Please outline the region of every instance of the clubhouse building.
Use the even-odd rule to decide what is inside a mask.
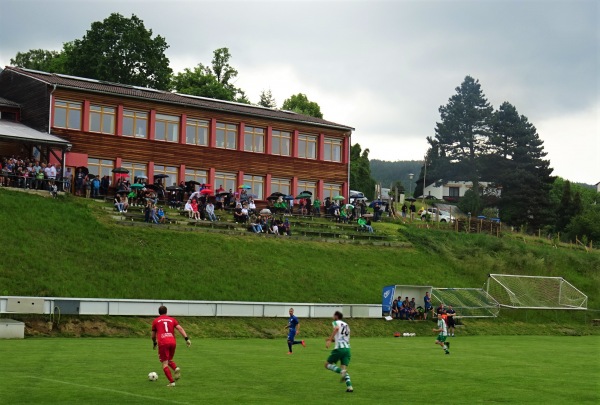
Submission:
[[[285,111],[102,81],[7,66],[0,74],[0,156],[39,156],[42,161],[61,164],[63,170],[86,166],[91,174],[112,176],[112,170],[117,167],[128,168],[132,181],[135,177],[146,176],[150,179],[159,174],[167,175],[167,185],[193,180],[229,190],[244,184],[250,186],[258,200],[263,200],[273,192],[296,195],[305,190],[322,199],[349,193],[350,139],[353,128],[321,119]]]

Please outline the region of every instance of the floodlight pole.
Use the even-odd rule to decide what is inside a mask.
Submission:
[[[412,196],[412,181],[414,177],[414,175],[413,173],[409,173],[408,175],[409,179],[409,196],[413,197]]]
[[[424,168],[423,187],[423,196],[422,203],[424,206],[425,202],[425,195],[426,181],[427,163],[427,155],[425,155],[424,162]]]

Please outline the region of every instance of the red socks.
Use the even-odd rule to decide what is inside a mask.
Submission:
[[[164,367],[163,370],[166,376],[170,383],[173,383],[174,381],[170,370],[169,367]]]
[[[178,367],[176,365],[173,361],[169,361],[169,363],[168,364],[171,369],[174,370]]]

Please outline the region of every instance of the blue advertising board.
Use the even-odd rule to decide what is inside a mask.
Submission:
[[[389,314],[391,311],[392,304],[394,299],[395,285],[391,285],[383,288],[382,295],[382,313],[385,314]]]

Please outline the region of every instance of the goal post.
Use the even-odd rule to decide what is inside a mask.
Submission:
[[[498,302],[482,288],[432,288],[432,303],[434,307],[442,303],[446,306],[451,305],[456,312],[457,317],[464,318],[473,318],[494,317],[498,316],[499,310]]]
[[[586,310],[588,297],[565,279],[560,277],[533,276],[498,274],[489,274],[486,289],[487,293],[495,299],[501,307],[520,309],[554,309],[577,310]]]

